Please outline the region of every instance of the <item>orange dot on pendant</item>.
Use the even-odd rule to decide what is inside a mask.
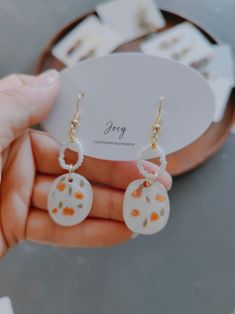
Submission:
[[[59,182],[56,186],[57,190],[61,191],[60,192],[64,191],[64,190],[66,186],[64,182]]]
[[[75,198],[81,200],[84,198],[84,194],[81,192],[76,192],[75,194]]]
[[[155,197],[156,200],[160,202],[164,202],[166,198],[165,197],[165,196],[161,194],[157,194]]]
[[[160,217],[156,212],[152,212],[151,217],[150,216],[151,221],[156,221],[160,219]]]
[[[62,214],[65,216],[73,216],[75,212],[73,208],[68,207],[64,207],[66,208],[63,208]]]
[[[133,198],[139,198],[141,196],[142,190],[141,188],[138,188],[132,192],[131,195]]]
[[[136,217],[139,216],[140,212],[138,211],[140,210],[134,209],[131,210],[131,215],[132,217]]]
[[[57,208],[53,208],[51,212],[54,214],[55,214],[59,211],[58,210]]]

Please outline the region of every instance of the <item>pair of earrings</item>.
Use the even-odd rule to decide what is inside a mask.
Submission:
[[[168,194],[164,187],[156,180],[162,175],[167,163],[164,152],[158,144],[158,139],[161,126],[161,113],[163,101],[163,97],[161,97],[157,115],[152,128],[152,134],[150,143],[141,151],[137,161],[137,167],[140,173],[145,178],[136,180],[129,184],[125,193],[123,207],[123,214],[124,220],[128,228],[135,233],[142,234],[152,234],[157,232],[164,228],[168,220],[170,209]],[[61,167],[69,172],[60,176],[54,181],[48,196],[48,212],[55,223],[65,226],[70,226],[75,225],[81,222],[88,216],[92,206],[93,198],[92,188],[87,179],[74,172],[82,165],[84,157],[82,144],[76,136],[76,130],[78,126],[79,118],[79,108],[81,100],[84,95],[81,93],[78,98],[77,110],[71,122],[69,132],[69,140],[62,145],[59,156],[59,162]],[[144,167],[144,161],[153,149],[156,157],[159,157],[161,164],[157,173],[148,173]],[[66,164],[65,159],[65,151],[68,149],[78,152],[78,158],[76,164]]]

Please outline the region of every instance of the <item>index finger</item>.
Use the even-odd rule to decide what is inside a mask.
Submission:
[[[32,81],[35,77],[31,75],[19,74],[12,74],[0,80],[0,90],[9,89],[9,86],[11,86],[11,88],[14,88],[18,86],[26,84]]]

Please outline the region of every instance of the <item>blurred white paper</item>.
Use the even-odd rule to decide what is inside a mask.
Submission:
[[[142,36],[151,32],[150,28],[157,30],[165,26],[165,20],[163,16],[153,0],[114,0],[99,4],[96,8],[98,14],[106,24],[113,28],[116,32],[120,34],[124,42],[130,41]]]
[[[11,302],[10,298],[6,297],[2,297],[1,299],[0,297],[0,314],[14,314],[13,311]]]
[[[226,79],[222,78],[218,78],[214,80],[208,81],[209,85],[211,88],[215,98],[215,113],[213,121],[215,122],[219,122],[222,118],[230,96],[232,88],[232,84]]]
[[[188,22],[183,22],[178,25],[158,34],[142,43],[141,48],[142,51],[147,54],[158,56],[170,59],[173,59],[186,65],[190,65],[192,63],[211,56],[213,55],[213,50],[211,44],[208,40],[195,26]]]
[[[111,53],[115,49],[121,44],[121,40],[120,36],[116,33],[109,27],[105,25],[95,16],[90,16],[84,20],[80,23],[66,36],[53,48],[52,52],[54,56],[67,66],[71,66],[77,64],[78,62],[88,58],[102,56]]]
[[[223,116],[226,107],[231,93],[231,91],[234,86],[234,66],[233,57],[232,53],[231,48],[227,43],[222,45],[213,45],[213,53],[214,57],[203,67],[199,69],[199,73],[206,74],[206,78],[213,92],[215,99],[215,111],[214,122],[217,122],[221,120]]]
[[[214,57],[211,60],[207,65],[203,67],[203,70],[205,70],[209,73],[211,73],[214,75],[227,79],[233,86],[235,85],[234,70],[234,63],[233,56],[231,48],[231,46],[227,44],[223,44],[221,45],[213,45],[213,53]]]

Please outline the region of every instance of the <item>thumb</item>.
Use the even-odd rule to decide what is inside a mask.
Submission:
[[[19,80],[16,75],[12,76],[17,82],[13,82],[7,78],[2,81],[3,83],[5,80],[4,89],[0,90],[0,153],[27,128],[43,120],[52,109],[58,95],[59,87],[59,73],[54,70],[50,70],[37,77],[35,77],[22,81],[22,75],[21,78],[21,84],[19,84]],[[1,81],[0,82],[1,87]]]

